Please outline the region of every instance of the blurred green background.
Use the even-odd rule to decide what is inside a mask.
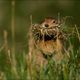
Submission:
[[[35,23],[41,22],[45,17],[56,17],[58,20],[58,13],[60,13],[60,18],[66,17],[67,16],[71,16],[71,19],[69,18],[65,25],[62,26],[65,27],[65,31],[69,31],[69,33],[72,33],[74,31],[76,34],[73,33],[72,35],[68,37],[67,45],[68,47],[68,41],[70,41],[69,49],[68,51],[70,54],[70,61],[68,65],[66,57],[64,62],[62,62],[61,66],[53,66],[55,67],[51,66],[55,64],[51,63],[49,64],[53,64],[48,66],[50,70],[50,72],[48,71],[50,73],[47,73],[47,77],[52,78],[54,77],[54,80],[58,79],[59,78],[64,77],[60,80],[68,80],[68,77],[71,77],[70,80],[80,80],[80,66],[78,70],[77,64],[79,61],[79,67],[80,65],[80,35],[78,31],[76,29],[74,25],[76,24],[80,31],[80,1],[78,0],[14,0],[15,1],[15,5],[16,6],[12,7],[12,2],[13,0],[0,0],[0,80],[2,80],[1,78],[1,74],[3,75],[2,77],[5,76],[6,79],[4,79],[4,80],[9,79],[8,80],[14,79],[18,80],[16,74],[18,74],[21,80],[27,80],[26,76],[27,77],[29,76],[27,67],[28,66],[27,62],[28,62],[26,58],[26,54],[28,51],[28,33],[30,25],[30,15],[32,15],[32,22]],[[44,78],[45,76],[43,69],[41,69],[40,77]],[[3,39],[7,36],[2,33],[6,30],[8,32],[8,36],[7,39]],[[35,70],[32,77],[35,77],[35,73],[34,75],[36,69],[33,69]],[[14,69],[14,67],[16,72],[15,74]],[[15,54],[15,53],[19,53],[20,54]],[[14,8],[14,12],[13,14],[13,10]],[[67,28],[71,27],[70,28],[70,29]],[[13,17],[14,19],[11,18]],[[11,28],[13,27],[14,29]],[[75,30],[72,29],[74,28]],[[13,21],[13,25],[12,23]],[[12,35],[13,33],[13,37]],[[15,37],[15,41],[14,39]],[[67,53],[66,51],[65,53]],[[66,60],[66,64],[65,62]],[[67,25],[68,24],[70,25]]]
[[[18,44],[23,45],[25,43],[25,39],[27,42],[27,37],[28,39],[27,35],[30,25],[30,15],[34,16],[33,17],[33,23],[35,23],[39,22],[43,19],[48,16],[57,17],[59,12],[62,17],[67,16],[73,16],[74,22],[74,24],[77,24],[79,28],[80,24],[79,20],[80,18],[80,1],[78,0],[15,0],[15,35],[16,39],[15,39],[17,44],[20,43]],[[11,16],[12,16],[11,14],[12,8],[11,4],[12,0],[0,0],[0,42],[3,42],[3,31],[6,30],[8,31],[8,37],[10,43],[11,40]]]

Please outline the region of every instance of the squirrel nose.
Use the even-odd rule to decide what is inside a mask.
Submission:
[[[49,25],[47,24],[45,24],[45,27],[49,27]]]

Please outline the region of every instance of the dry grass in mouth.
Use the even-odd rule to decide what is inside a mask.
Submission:
[[[42,25],[38,24],[36,24],[32,26],[32,32],[35,39],[36,40],[42,40],[46,41],[51,40],[56,40],[60,33],[61,33],[58,27],[59,26],[54,26],[46,28],[47,27],[42,27]]]

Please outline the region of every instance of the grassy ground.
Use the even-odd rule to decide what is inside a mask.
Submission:
[[[27,61],[28,62],[26,58],[27,56],[28,50],[27,48],[29,47],[23,48],[21,52],[16,50],[18,49],[17,48],[14,41],[13,40],[14,45],[13,43],[12,47],[9,47],[8,41],[7,38],[7,33],[8,32],[4,31],[4,40],[3,44],[0,49],[0,80],[32,80],[30,79],[34,80],[38,80],[36,79],[41,80],[80,80],[80,44],[79,46],[80,42],[80,36],[78,28],[75,26],[73,30],[73,28],[66,28],[63,30],[67,32],[67,34],[66,36],[68,41],[66,46],[68,46],[68,48],[66,52],[64,53],[67,54],[68,57],[65,56],[63,61],[59,64],[55,64],[55,62],[51,60],[49,60],[47,66],[46,66],[42,68],[41,69],[38,77],[34,67],[34,70],[31,71],[28,67]],[[27,45],[27,41],[25,39],[25,41]],[[30,72],[34,74],[31,75]],[[65,30],[67,29],[67,31]]]

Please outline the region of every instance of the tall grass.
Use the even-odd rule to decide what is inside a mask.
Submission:
[[[7,31],[4,31],[4,42],[1,48],[0,49],[0,80],[19,80],[17,79],[22,80],[38,80],[36,79],[41,80],[80,80],[80,75],[79,77],[80,73],[80,45],[79,46],[78,44],[80,44],[79,38],[80,38],[78,28],[74,26],[75,27],[75,31],[73,32],[76,32],[71,34],[71,35],[67,37],[68,43],[69,43],[68,48],[65,53],[66,54],[68,54],[68,58],[65,54],[64,60],[59,64],[56,64],[53,60],[49,60],[47,65],[45,67],[41,67],[40,69],[40,73],[39,74],[36,72],[36,68],[35,67],[31,69],[30,67],[32,66],[27,63],[30,62],[26,60],[27,56],[26,52],[28,51],[24,52],[24,48],[22,53],[16,53],[16,49],[15,48],[15,53],[13,53],[11,48],[9,48],[7,37],[8,36]],[[13,54],[15,55],[13,58]],[[77,45],[76,44],[77,42]]]

